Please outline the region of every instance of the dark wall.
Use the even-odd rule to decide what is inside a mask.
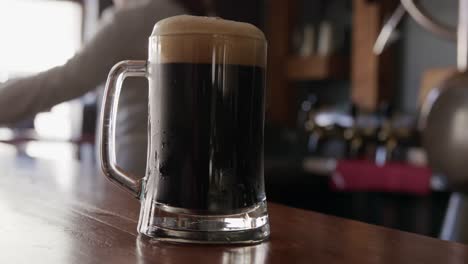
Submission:
[[[99,0],[100,13],[101,12],[102,14],[102,11],[106,9],[108,7],[112,5],[113,5],[113,4],[112,0]]]
[[[263,27],[263,20],[264,0],[254,0],[256,1],[248,0],[214,0],[214,4],[218,15],[219,16],[226,19],[236,20],[251,23],[261,28]],[[100,0],[100,8],[101,12],[106,8],[112,5],[112,0]]]
[[[400,107],[409,112],[417,112],[417,102],[422,75],[424,71],[431,68],[450,67],[455,67],[456,63],[456,47],[455,43],[438,37],[424,30],[414,21],[407,16],[404,22],[400,27],[402,37],[399,44],[401,48],[399,71],[400,78],[399,93],[399,97]],[[421,2],[431,14],[447,24],[455,25],[457,20],[457,7],[458,5],[456,0],[425,0]]]
[[[218,0],[216,3],[216,7],[218,15],[223,18],[228,19],[251,23],[261,28],[265,27],[264,26],[264,1],[240,0],[228,0],[222,1]]]

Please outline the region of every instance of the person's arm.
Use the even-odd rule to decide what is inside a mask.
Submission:
[[[32,116],[37,113],[46,110],[59,103],[78,97],[95,88],[105,80],[109,71],[114,64],[123,59],[133,59],[130,57],[134,48],[133,42],[138,42],[142,35],[146,37],[148,32],[141,32],[136,27],[138,23],[136,19],[135,10],[118,14],[111,20],[104,24],[94,37],[72,58],[65,64],[33,76],[8,82],[0,86],[0,125],[8,125]]]

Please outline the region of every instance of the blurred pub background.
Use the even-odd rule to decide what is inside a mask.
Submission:
[[[418,127],[421,105],[430,89],[456,67],[456,43],[435,36],[421,28],[410,17],[405,17],[392,36],[392,43],[379,56],[372,50],[383,26],[397,7],[399,0],[264,0],[260,1],[240,0],[213,0],[216,16],[253,23],[265,31],[269,42],[269,60],[267,92],[267,114],[265,136],[265,171],[268,200],[295,207],[317,211],[435,237],[439,236],[451,191],[445,183],[444,175],[430,169],[421,142],[421,132]],[[0,0],[0,82],[38,72],[63,63],[77,51],[83,41],[93,34],[102,12],[112,4],[112,0],[33,0]],[[26,156],[49,159],[94,159],[94,136],[98,111],[96,93],[90,93],[80,99],[58,105],[28,121],[22,122],[11,128],[0,128],[0,140],[9,143],[28,142],[23,149]],[[457,1],[423,0],[422,5],[440,20],[455,26],[457,19]],[[31,49],[28,42],[34,37],[37,49]]]

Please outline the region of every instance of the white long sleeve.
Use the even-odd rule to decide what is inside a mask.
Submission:
[[[166,17],[183,13],[183,9],[165,0],[157,0],[125,10],[118,12],[102,26],[95,36],[72,58],[65,64],[33,76],[8,82],[0,87],[0,125],[10,124],[31,116],[41,111],[46,110],[59,103],[78,97],[95,88],[106,80],[107,74],[114,64],[121,60],[130,59],[145,59],[147,55],[147,40],[155,23],[159,20]]]
[[[8,125],[48,109],[57,104],[80,96],[104,83],[111,68],[118,62],[122,60],[147,60],[148,39],[155,23],[164,18],[185,13],[184,9],[169,0],[152,0],[118,12],[112,17],[106,20],[94,37],[73,57],[66,64],[27,78],[11,81],[0,87],[0,125]],[[145,169],[147,140],[148,98],[147,80],[129,78],[125,83],[120,97],[116,131],[117,160],[120,166],[135,174],[142,175]]]

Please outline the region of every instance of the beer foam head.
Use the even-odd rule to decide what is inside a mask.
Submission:
[[[155,26],[153,30],[152,36],[159,36],[183,34],[215,34],[254,38],[265,40],[263,32],[252,24],[228,20],[217,17],[208,17],[184,15],[179,15],[160,20]]]
[[[158,22],[154,27],[150,44],[150,62],[152,57],[157,57],[157,62],[163,63],[176,62],[199,63],[206,63],[219,62],[231,64],[252,65],[264,67],[266,63],[266,41],[265,36],[262,31],[253,25],[247,23],[239,22],[212,17],[207,17],[184,15],[180,15],[164,19]],[[158,52],[158,56],[153,56],[154,52]]]

